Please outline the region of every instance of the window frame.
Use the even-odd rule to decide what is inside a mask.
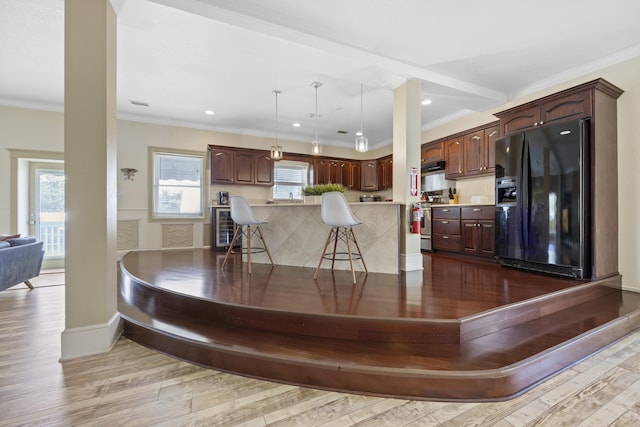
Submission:
[[[178,150],[161,147],[149,147],[148,155],[149,157],[149,202],[149,221],[176,221],[185,220],[189,221],[196,220],[205,220],[207,216],[208,208],[206,204],[208,188],[206,185],[207,169],[207,153],[203,152],[187,150]],[[159,185],[157,181],[157,156],[160,155],[199,158],[201,170],[200,175],[199,195],[200,201],[200,212],[192,214],[159,214],[156,209],[158,198],[158,191]]]
[[[276,188],[278,184],[276,168],[279,166],[284,166],[297,167],[304,170],[305,182],[300,185],[302,191],[305,187],[309,185],[310,180],[309,173],[310,169],[310,165],[308,162],[292,160],[282,160],[274,163],[273,179],[274,179],[272,190],[272,196],[273,200],[282,201],[286,201],[291,200],[299,202],[304,200],[304,194],[301,190],[301,194],[299,198],[290,199],[289,197],[281,197],[277,198],[275,194]]]

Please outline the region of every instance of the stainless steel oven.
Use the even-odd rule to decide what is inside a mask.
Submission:
[[[420,246],[422,251],[432,251],[432,237],[431,214],[431,205],[427,204],[423,204],[423,217],[421,227]]]

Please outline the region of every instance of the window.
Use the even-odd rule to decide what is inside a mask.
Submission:
[[[275,163],[274,170],[274,175],[273,198],[278,199],[303,200],[303,188],[307,185],[308,167],[308,163],[303,162],[285,161],[280,161]]]
[[[152,219],[204,218],[205,214],[204,207],[204,175],[205,155],[198,153],[170,152],[152,150],[153,170]]]

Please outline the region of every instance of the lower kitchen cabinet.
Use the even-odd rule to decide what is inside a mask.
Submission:
[[[432,227],[433,231],[432,242],[434,249],[483,256],[493,256],[495,252],[495,209],[493,205],[480,205],[476,206],[464,206],[432,207]]]
[[[463,251],[469,254],[489,256],[493,256],[495,252],[495,206],[475,206],[461,207],[461,219],[463,247]]]
[[[432,207],[432,246],[434,250],[440,250],[460,252],[462,247],[461,242],[460,211],[460,207]]]

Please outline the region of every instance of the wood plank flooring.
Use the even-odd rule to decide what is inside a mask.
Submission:
[[[631,426],[640,424],[640,332],[635,332],[520,396],[509,401],[492,403],[455,403],[391,399],[316,390],[246,378],[199,367],[180,361],[121,338],[111,352],[60,363],[60,335],[64,326],[64,285],[33,289],[14,288],[0,293],[0,426],[117,426],[267,426],[500,426]]]
[[[186,250],[133,252],[122,258],[119,308],[124,320],[124,334],[136,342],[193,363],[254,377],[333,390],[402,398],[464,400],[501,400],[513,397],[566,368],[640,326],[640,295],[619,290],[620,278],[591,282],[580,282],[502,268],[494,263],[436,254],[424,256],[427,269],[417,275],[361,274],[355,287],[348,272],[323,271],[316,282],[311,268],[255,265],[251,276],[237,257],[223,272],[220,267],[222,256],[208,250]]]

